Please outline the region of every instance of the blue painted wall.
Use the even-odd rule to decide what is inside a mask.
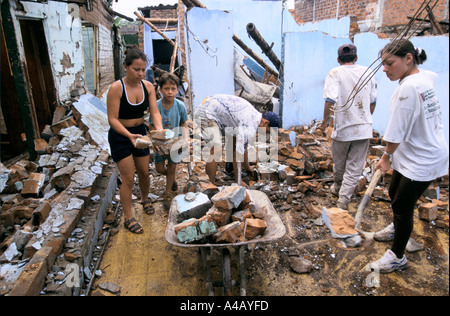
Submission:
[[[298,125],[307,125],[315,119],[322,119],[324,103],[323,94],[323,88],[326,75],[330,69],[339,65],[337,62],[337,48],[341,45],[352,42],[348,39],[344,38],[337,38],[330,36],[318,31],[312,32],[298,32],[285,34],[285,52],[283,61],[285,66],[285,73],[282,84],[283,124],[283,128],[288,128]]]
[[[436,88],[442,110],[443,123],[446,128],[446,138],[449,143],[449,46],[449,38],[446,36],[432,36],[428,37],[414,37],[410,39],[416,47],[420,47],[426,51],[428,58],[419,68],[430,70],[440,74],[436,84]],[[389,113],[389,102],[392,95],[398,85],[398,82],[392,82],[385,76],[382,66],[375,75],[378,85],[378,94],[377,107],[374,116],[374,129],[384,135],[387,125],[387,120],[386,118]],[[389,41],[385,39],[379,39],[375,34],[367,33],[355,35],[355,43],[359,50],[359,63],[365,65],[369,65],[378,58],[378,53]],[[379,60],[372,68],[373,70],[380,62]]]
[[[324,102],[323,97],[323,88],[326,75],[330,69],[339,65],[337,61],[337,50],[340,45],[351,42],[348,38],[337,38],[318,31],[314,32],[285,33],[285,51],[283,60],[285,64],[285,76],[283,88],[283,128],[304,124],[308,124],[314,120],[322,120]],[[443,122],[446,129],[446,138],[449,143],[449,38],[445,36],[436,36],[432,37],[417,37],[410,39],[415,45],[423,48],[428,53],[428,60],[419,67],[439,73],[439,77],[436,88],[443,112]],[[374,129],[378,131],[383,135],[387,127],[389,112],[389,101],[399,82],[392,82],[385,76],[382,66],[377,72],[375,76],[378,86],[378,92],[377,107],[374,114]],[[377,35],[370,33],[362,33],[355,36],[355,44],[358,48],[358,64],[369,66],[377,60],[379,51],[388,43],[388,39],[379,39]],[[380,62],[378,61],[370,68],[375,69]]]
[[[234,94],[234,56],[232,35],[233,37],[232,27],[233,23],[231,14],[224,11],[213,10],[209,10],[198,8],[193,8],[187,14],[186,46],[188,74],[190,83],[192,98],[192,103],[194,111],[205,97],[216,94]]]

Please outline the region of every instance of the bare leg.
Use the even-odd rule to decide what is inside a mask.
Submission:
[[[142,157],[135,157],[134,160],[136,167],[141,194],[141,201],[144,202],[148,200],[149,189],[150,185],[149,170],[149,156],[146,156]]]
[[[166,192],[172,192],[172,189],[175,182],[176,176],[176,169],[177,165],[173,163],[168,163],[167,169],[166,188]]]
[[[208,176],[212,184],[215,184],[215,180],[217,168],[217,163],[215,159],[214,160],[213,158],[211,162],[207,162],[205,168],[206,173]],[[211,157],[214,157],[215,151],[213,146],[210,151]]]
[[[121,160],[117,163],[122,180],[122,183],[120,189],[120,196],[121,204],[123,209],[125,222],[129,220],[133,217],[131,210],[132,194],[134,182],[135,168],[134,162],[132,156],[130,156]]]

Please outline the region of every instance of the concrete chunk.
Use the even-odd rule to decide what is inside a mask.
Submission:
[[[220,209],[227,210],[231,210],[235,208],[238,208],[241,203],[244,199],[246,190],[244,187],[238,186],[230,186],[224,188],[218,193],[211,198],[211,200],[216,207]]]
[[[202,193],[198,193],[193,201],[186,201],[185,195],[179,195],[175,197],[178,212],[177,219],[179,223],[190,218],[194,218],[198,219],[204,216],[208,211],[211,208],[212,204],[207,195]]]
[[[197,224],[197,220],[194,218],[185,221],[175,226],[175,232],[177,236],[178,241],[182,242],[183,243],[187,243],[192,242],[197,240],[199,235],[198,233]]]

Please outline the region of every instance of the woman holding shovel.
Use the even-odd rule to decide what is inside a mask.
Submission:
[[[393,245],[382,258],[370,264],[371,268],[382,273],[388,273],[407,267],[407,260],[404,254],[407,243],[413,230],[413,217],[415,204],[429,186],[434,180],[447,174],[449,166],[449,152],[445,137],[440,104],[435,91],[434,84],[437,74],[417,68],[428,58],[423,49],[417,48],[408,40],[397,40],[388,44],[380,53],[386,75],[392,81],[399,80],[399,84],[390,101],[390,120],[383,139],[387,142],[385,152],[376,166],[384,174],[392,167],[394,171],[389,191],[394,217],[394,222],[384,230],[374,234],[381,239],[383,234],[393,236]]]

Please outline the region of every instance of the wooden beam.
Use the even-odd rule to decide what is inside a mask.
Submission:
[[[178,24],[178,19],[164,19],[150,18],[146,18],[147,21],[154,24]]]
[[[140,20],[148,25],[156,32],[160,35],[167,41],[175,47],[176,44],[162,32],[155,26],[136,11],[134,13]],[[185,55],[185,50],[180,47],[178,47],[178,48],[183,55]]]
[[[432,10],[428,4],[426,7],[426,8],[430,20],[432,25],[433,33],[436,34],[440,34],[440,35],[444,34],[444,33],[440,25],[437,21]]]

